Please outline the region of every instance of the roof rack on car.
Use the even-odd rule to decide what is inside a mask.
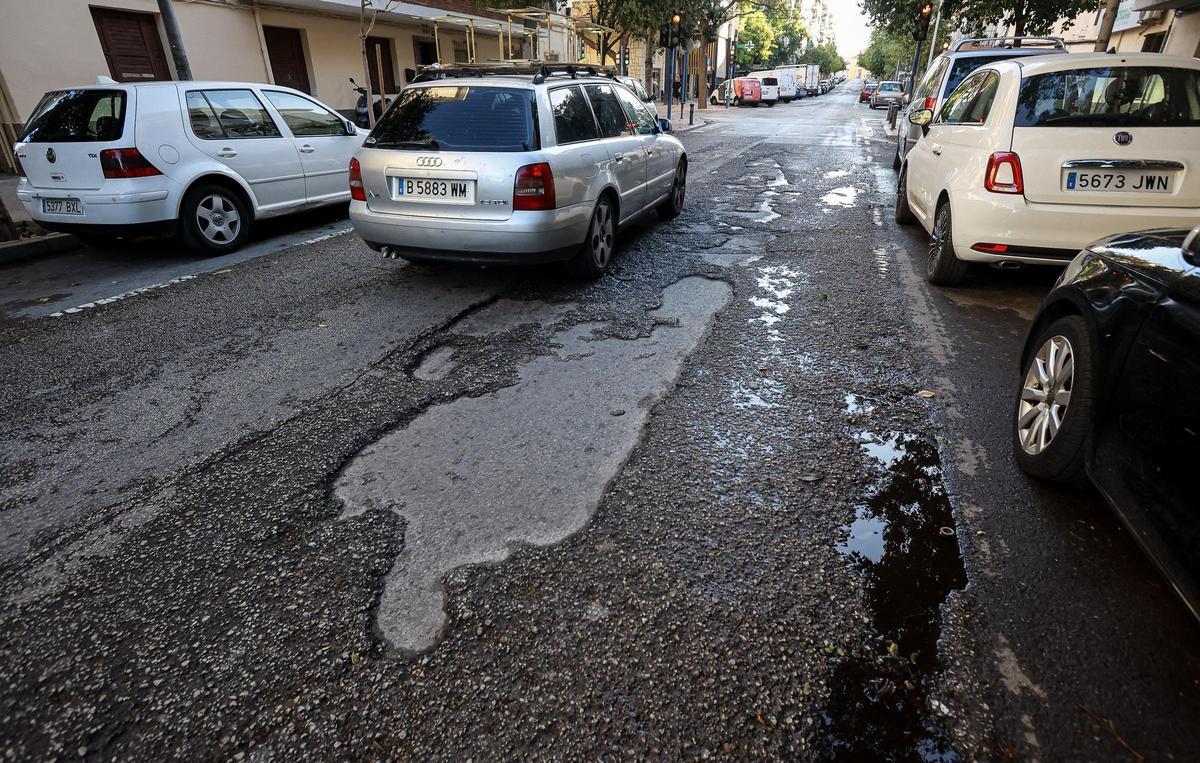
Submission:
[[[1033,46],[1049,44],[1058,49],[1066,50],[1065,43],[1061,38],[1049,36],[1044,37],[1024,36],[1009,37],[965,38],[958,41],[950,48],[950,52],[959,52],[966,46],[977,49],[1002,48],[1012,48],[1021,47],[1029,44]]]
[[[419,66],[414,82],[425,82],[442,79],[494,76],[532,75],[534,84],[540,84],[550,77],[566,77],[572,79],[582,76],[616,78],[618,73],[611,67],[586,64],[576,65],[572,64],[560,65],[542,61],[513,60],[515,61],[499,61],[476,64],[456,64],[445,66],[436,64]]]

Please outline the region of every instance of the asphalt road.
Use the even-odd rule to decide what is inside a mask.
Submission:
[[[594,285],[571,281],[554,268],[419,267],[378,259],[336,218],[282,222],[229,261],[193,260],[162,241],[77,253],[0,270],[3,474],[0,485],[0,749],[6,757],[397,758],[796,757],[810,759],[1189,759],[1200,746],[1200,632],[1097,497],[1030,484],[1012,465],[1007,429],[1017,353],[1026,323],[1055,274],[981,270],[961,289],[931,289],[919,276],[924,236],[890,222],[895,180],[881,123],[846,86],[830,95],[768,109],[696,112],[710,123],[681,135],[692,159],[686,213],[670,224],[647,218],[628,231],[612,274]]]

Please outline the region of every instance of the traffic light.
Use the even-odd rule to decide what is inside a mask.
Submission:
[[[932,0],[922,0],[917,13],[913,35],[914,41],[923,41],[927,39],[930,20],[934,9]]]

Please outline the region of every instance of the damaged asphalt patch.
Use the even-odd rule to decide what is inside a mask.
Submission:
[[[343,516],[355,516],[370,508],[388,508],[405,519],[406,543],[387,578],[378,609],[378,626],[391,645],[405,651],[421,651],[432,646],[445,621],[442,576],[461,565],[503,561],[517,544],[554,544],[582,527],[635,444],[650,407],[670,389],[684,359],[702,339],[713,316],[727,301],[731,290],[723,282],[689,277],[667,288],[651,318],[666,322],[641,339],[603,338],[603,325],[574,326],[552,336],[553,354],[536,358],[519,369],[517,384],[484,396],[463,398],[428,409],[402,429],[370,446],[344,470],[335,491],[345,505]]]

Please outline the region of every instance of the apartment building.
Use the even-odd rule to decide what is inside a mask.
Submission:
[[[358,98],[347,79],[352,76],[362,84],[365,78],[359,27],[359,0],[172,0],[192,74],[194,79],[269,82],[307,91],[350,116]],[[156,0],[0,0],[0,137],[9,146],[16,140],[17,131],[46,90],[93,83],[99,74],[122,82],[177,78]],[[395,94],[405,83],[406,72],[420,64],[445,63],[527,56],[552,47],[554,30],[542,28],[537,21],[481,9],[471,0],[429,0],[383,3],[391,9],[380,14],[368,40],[371,90]],[[8,150],[0,152],[0,169],[13,169]]]

